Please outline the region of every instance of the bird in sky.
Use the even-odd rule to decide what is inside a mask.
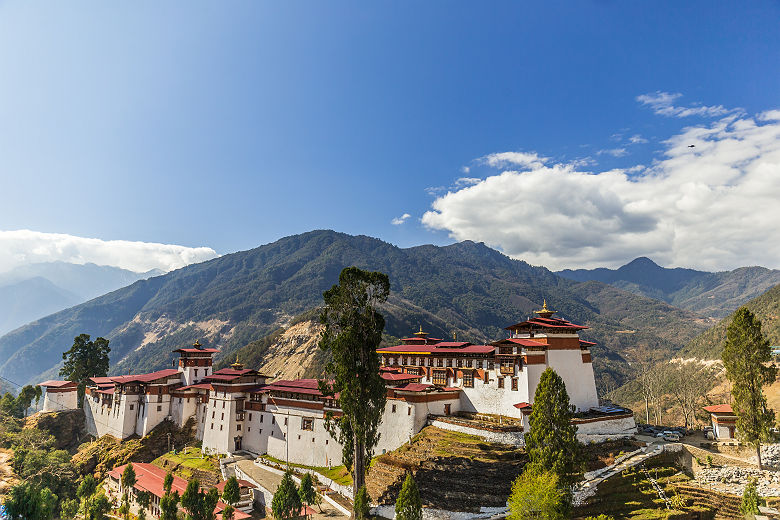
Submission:
[[[694,148],[696,146],[693,144],[691,144],[687,146],[690,148]]]

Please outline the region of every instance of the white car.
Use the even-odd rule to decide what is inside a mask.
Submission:
[[[681,438],[680,434],[675,432],[664,432],[663,439],[669,442],[678,442],[682,439]]]

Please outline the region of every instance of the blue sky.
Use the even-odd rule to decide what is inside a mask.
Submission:
[[[780,267],[780,250],[765,250],[766,232],[750,234],[747,215],[735,213],[736,229],[711,228],[712,218],[686,222],[700,205],[730,207],[749,199],[749,193],[766,192],[758,182],[742,187],[742,194],[708,198],[750,177],[780,186],[775,110],[780,108],[780,3],[752,1],[748,6],[725,2],[654,3],[596,2],[241,2],[38,3],[0,1],[0,234],[12,231],[18,259],[33,245],[18,229],[93,238],[210,247],[220,254],[250,248],[286,235],[322,228],[372,235],[403,246],[479,239],[516,257],[556,268],[619,264],[645,253],[665,264],[717,269],[753,264]],[[709,194],[690,204],[675,199],[679,213],[656,218],[661,209],[643,206],[642,196],[658,201],[658,193],[683,192],[702,167],[740,170],[705,186]],[[680,141],[701,138],[700,150],[725,150],[732,141],[745,142],[745,121],[764,128],[750,143],[751,156],[696,163]],[[538,155],[540,162],[485,159],[510,152]],[[776,216],[770,198],[752,208],[772,225]],[[654,189],[632,181],[660,176],[677,179]],[[547,240],[527,238],[548,226],[570,228],[572,233],[549,232]],[[600,207],[598,214],[580,214],[571,205]],[[542,197],[551,202],[516,209]],[[577,179],[600,186],[578,187]],[[489,209],[503,195],[503,205]]]

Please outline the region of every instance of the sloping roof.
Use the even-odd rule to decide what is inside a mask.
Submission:
[[[446,387],[442,388],[431,384],[425,384],[413,382],[409,382],[392,388],[392,389],[397,391],[418,392],[427,392],[450,391],[459,391],[462,389],[451,387]]]
[[[239,488],[254,488],[253,484],[247,481],[242,479],[238,479]],[[219,483],[215,486],[216,488],[220,493],[221,494],[224,490],[225,484],[226,486],[227,481],[226,480]]]
[[[420,375],[417,375],[405,373],[382,372],[381,375],[382,379],[389,381],[399,381],[420,379],[424,376]]]
[[[75,389],[78,385],[78,383],[73,381],[49,380],[43,382],[38,384],[38,386],[50,388],[61,388],[71,386]]]
[[[541,342],[526,338],[507,338],[494,342],[494,344],[505,343],[507,342],[523,346],[532,347],[546,347],[550,346],[546,343]]]
[[[113,383],[112,378],[108,377],[90,377],[89,379],[93,382],[98,386],[113,386]]]
[[[224,381],[232,381],[244,376],[251,376],[253,375],[261,377],[268,377],[252,369],[242,369],[238,370],[231,368],[223,368],[204,378],[205,380]]]
[[[495,348],[489,345],[474,345],[469,343],[453,342],[443,342],[431,345],[399,345],[390,347],[386,347],[377,349],[377,353],[392,354],[456,354],[460,353],[483,354],[489,354],[494,352]]]
[[[728,404],[721,404],[719,405],[715,405],[704,407],[704,410],[710,413],[717,414],[734,414],[732,407]]]
[[[176,389],[175,391],[179,392],[192,389],[196,389],[213,390],[213,388],[211,384],[205,383],[198,383],[200,384],[195,384],[181,387]]]
[[[181,373],[177,369],[165,369],[154,372],[145,374],[116,376],[108,378],[113,382],[120,384],[124,384],[132,382],[150,382],[159,379],[170,377]]]
[[[506,327],[505,330],[513,330],[519,328],[531,326],[543,327],[543,328],[583,330],[589,328],[586,326],[578,325],[560,318],[549,318],[535,317],[519,323]]]
[[[529,403],[527,402],[521,402],[513,405],[514,407],[522,410],[525,409],[531,409],[532,407],[533,406]]]
[[[263,390],[273,390],[294,393],[306,394],[318,396],[322,395],[318,387],[319,381],[316,379],[297,379],[295,380],[279,380],[269,384],[264,387]]]
[[[216,353],[220,351],[218,349],[210,348],[197,348],[191,347],[193,348],[180,348],[173,351],[173,352],[188,353]]]

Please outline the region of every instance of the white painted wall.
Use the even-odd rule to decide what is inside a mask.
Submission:
[[[571,404],[575,405],[579,411],[586,411],[592,407],[597,407],[599,404],[592,363],[582,363],[582,354],[580,350],[547,350],[547,364],[564,380]]]
[[[46,391],[44,397],[43,412],[50,412],[77,409],[78,405],[77,389],[75,387],[72,391],[64,392],[52,392]]]

